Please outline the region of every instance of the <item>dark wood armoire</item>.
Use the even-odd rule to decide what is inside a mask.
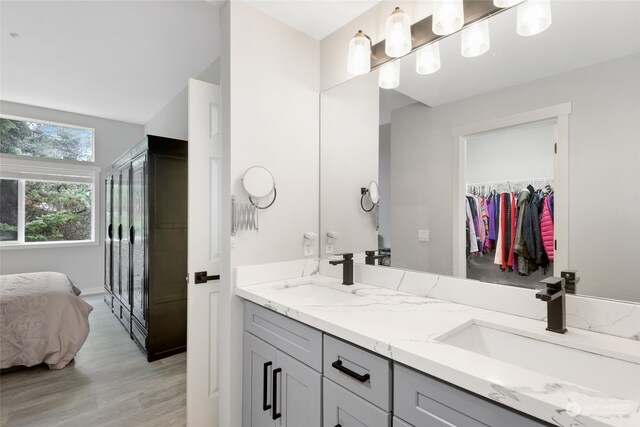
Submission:
[[[186,141],[149,135],[121,156],[105,172],[105,300],[131,337],[146,354],[148,361],[160,359],[186,350],[187,308],[187,165],[188,147]]]

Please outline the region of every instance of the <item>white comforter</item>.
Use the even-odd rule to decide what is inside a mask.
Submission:
[[[80,290],[74,286],[66,275],[53,272],[5,275],[0,276],[0,369],[15,366],[33,366],[44,362],[52,369],[62,369],[74,358],[84,343],[89,333],[88,315],[94,308],[79,297]]]

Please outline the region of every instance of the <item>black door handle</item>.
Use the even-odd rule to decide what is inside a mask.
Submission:
[[[332,363],[332,367],[349,376],[362,383],[366,382],[370,380],[370,374],[361,375],[343,366],[341,360],[338,360]]]
[[[129,235],[131,245],[134,245],[135,234],[135,230],[133,225],[131,225],[130,228],[129,232],[130,236]]]
[[[118,236],[119,240],[122,240],[122,225],[121,223],[118,227]]]
[[[113,225],[111,224],[109,224],[108,229],[108,235],[109,239],[113,239]]]
[[[268,384],[267,386],[268,375],[267,370],[268,372],[268,367],[272,365],[271,361],[267,362],[265,362],[263,366],[263,411],[267,411],[267,410],[271,409],[271,405],[267,405],[267,394]]]
[[[272,415],[272,419],[275,420],[281,417],[282,414],[277,412],[277,374],[281,372],[281,368],[277,368],[273,370],[272,375],[272,400],[273,404]]]
[[[218,280],[220,279],[220,275],[215,275],[209,276],[207,272],[205,271],[203,272],[197,272],[193,275],[195,275],[195,284],[200,284],[207,283],[207,281],[214,280]]]

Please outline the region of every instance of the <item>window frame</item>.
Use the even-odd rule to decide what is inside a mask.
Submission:
[[[99,235],[98,226],[99,222],[98,207],[98,202],[101,192],[100,180],[101,168],[92,163],[85,161],[77,161],[54,159],[35,158],[8,154],[0,154],[0,179],[18,180],[18,235],[16,241],[0,241],[0,251],[5,250],[85,246],[97,246],[99,242]],[[58,241],[42,242],[25,242],[25,181],[41,181],[79,183],[88,183],[92,184],[91,201],[91,238],[87,240]],[[43,175],[50,176],[50,179],[42,179]]]
[[[0,119],[4,119],[17,121],[39,123],[49,125],[75,129],[85,130],[91,132],[91,142],[92,146],[91,153],[91,160],[85,160],[57,159],[52,158],[18,155],[4,153],[0,153],[1,156],[9,156],[21,159],[36,159],[44,161],[53,161],[76,162],[79,164],[95,164],[95,129],[90,127],[81,126],[62,123],[38,119],[9,115],[0,113]]]

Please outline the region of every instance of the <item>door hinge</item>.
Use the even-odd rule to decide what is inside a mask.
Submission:
[[[557,154],[557,143],[554,143],[554,153]]]
[[[205,270],[201,272],[197,272],[194,274],[195,278],[195,284],[201,284],[206,283],[211,280],[219,280],[221,276],[217,275],[208,276],[208,274]]]
[[[557,250],[557,240],[554,240],[554,250]]]

